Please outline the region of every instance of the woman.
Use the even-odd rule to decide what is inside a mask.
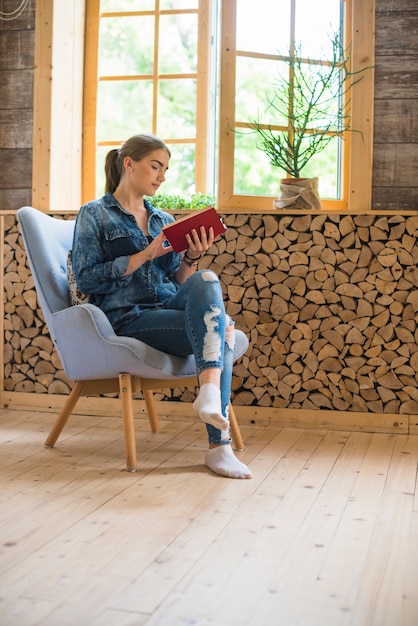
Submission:
[[[197,262],[213,244],[213,228],[207,236],[204,228],[187,236],[188,248],[183,255],[173,252],[161,229],[174,220],[172,216],[153,207],[144,197],[154,195],[164,180],[169,165],[170,153],[164,142],[152,135],[134,135],[124,143],[120,150],[110,150],[105,161],[106,191],[104,196],[81,207],[76,222],[73,245],[73,267],[79,289],[90,296],[90,301],[104,311],[118,335],[134,337],[160,350],[181,356],[195,354],[200,391],[193,405],[207,428],[209,444],[205,457],[205,465],[217,474],[234,478],[251,478],[252,474],[246,465],[239,461],[232,452],[228,421],[234,340],[234,324],[225,313],[220,283],[215,273],[209,270],[197,271]]]

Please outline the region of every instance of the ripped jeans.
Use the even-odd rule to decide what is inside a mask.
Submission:
[[[121,335],[134,337],[164,352],[182,356],[194,354],[198,373],[207,368],[221,368],[221,398],[223,415],[228,419],[232,375],[234,340],[233,322],[225,312],[220,282],[216,274],[210,270],[201,270],[189,277],[179,288],[176,294],[161,307],[142,311],[136,319],[119,327],[117,333]],[[206,424],[210,444],[227,444],[231,442],[229,432],[220,430],[210,424]]]

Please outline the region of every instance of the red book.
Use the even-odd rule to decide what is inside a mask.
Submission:
[[[220,217],[216,210],[212,205],[179,219],[163,228],[166,237],[175,252],[181,252],[189,247],[185,235],[187,232],[189,235],[194,228],[200,234],[200,229],[203,225],[208,233],[209,227],[213,227],[215,238],[225,232],[227,228]]]

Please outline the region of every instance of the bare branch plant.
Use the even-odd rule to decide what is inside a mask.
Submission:
[[[345,49],[341,46],[339,33],[331,36],[332,50],[332,58],[325,60],[302,59],[301,46],[294,43],[286,56],[280,58],[285,62],[286,72],[281,73],[274,82],[272,92],[266,92],[267,104],[266,112],[271,120],[272,114],[279,120],[287,120],[287,126],[265,124],[259,116],[250,120],[247,126],[259,134],[261,142],[257,147],[267,155],[272,165],[282,169],[291,177],[300,177],[302,170],[315,155],[323,151],[334,138],[343,136],[347,131],[358,132],[350,128],[351,116],[351,102],[350,93],[354,86],[362,79],[367,68],[356,71],[351,71],[351,45]]]

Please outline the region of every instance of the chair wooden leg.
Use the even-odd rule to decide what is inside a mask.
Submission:
[[[158,432],[159,428],[159,421],[156,409],[155,400],[153,395],[153,391],[150,389],[142,389],[143,396],[145,403],[152,432],[154,433]]]
[[[72,390],[68,397],[50,432],[45,442],[45,447],[53,447],[67,422],[83,390],[87,383],[87,381],[76,381]]]
[[[229,418],[231,430],[231,433],[234,445],[237,450],[244,450],[244,444],[238,422],[232,405],[230,405],[229,410]]]
[[[125,449],[127,470],[130,472],[135,472],[137,467],[137,460],[135,434],[132,392],[132,382],[131,375],[123,373],[119,375],[119,383],[120,395],[122,402],[122,409]]]

